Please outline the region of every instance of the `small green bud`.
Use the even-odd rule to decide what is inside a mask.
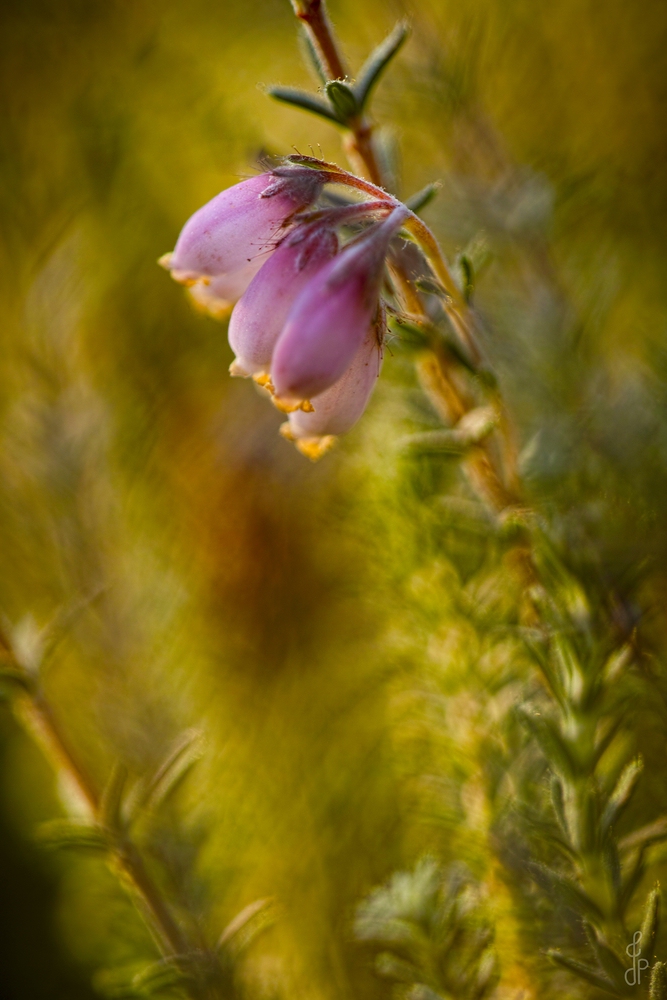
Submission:
[[[329,81],[325,86],[325,92],[334,111],[339,121],[346,123],[359,114],[359,107],[354,93],[350,86],[339,80]]]

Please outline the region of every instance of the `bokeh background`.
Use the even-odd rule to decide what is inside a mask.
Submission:
[[[231,356],[223,325],[192,310],[180,288],[156,264],[191,213],[224,187],[256,170],[261,156],[311,149],[344,164],[337,130],[269,99],[261,87],[276,83],[312,87],[288,0],[2,0],[0,39],[1,310],[0,403],[0,610],[25,650],[35,649],[40,629],[51,622],[58,636],[44,683],[82,759],[101,784],[118,758],[138,777],[156,767],[178,734],[194,725],[204,732],[205,754],[150,835],[150,851],[168,874],[168,891],[213,936],[253,898],[272,896],[280,911],[249,973],[259,996],[385,996],[386,990],[351,931],[354,908],[366,893],[425,852],[462,861],[488,886],[510,996],[534,996],[540,945],[509,911],[510,890],[498,877],[489,840],[494,800],[485,793],[491,734],[521,682],[520,653],[498,628],[512,618],[515,596],[503,549],[453,462],[405,459],[400,443],[406,432],[436,425],[403,344],[390,343],[381,384],[364,421],[320,465],[306,463],[276,432],[281,418],[250,385],[226,376]],[[354,70],[401,16],[410,16],[413,35],[379,87],[373,108],[400,193],[406,197],[434,179],[443,186],[425,215],[451,257],[471,242],[485,259],[476,294],[487,343],[516,425],[530,494],[594,581],[614,590],[621,629],[644,620],[646,641],[658,659],[665,639],[667,450],[667,130],[667,5],[589,2],[332,0],[330,10]],[[102,972],[151,954],[151,941],[124,894],[99,857],[47,853],[34,843],[37,824],[62,813],[63,790],[6,705],[0,707],[0,997],[4,1000],[76,1000],[98,995]],[[633,704],[649,776],[638,807],[650,819],[664,805],[664,718]]]

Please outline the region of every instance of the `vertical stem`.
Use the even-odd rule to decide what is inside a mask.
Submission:
[[[329,80],[341,80],[348,76],[343,57],[334,34],[327,14],[324,0],[292,0],[295,13],[297,17],[305,27],[317,52],[326,75]]]
[[[297,17],[304,26],[319,57],[322,68],[328,80],[341,80],[347,78],[348,74],[344,59],[328,17],[324,0],[291,0]],[[350,125],[350,133],[345,140],[345,150],[355,169],[362,173],[366,173],[373,183],[382,186],[383,178],[381,169],[373,148],[372,139],[373,126],[365,115],[358,115]]]
[[[126,835],[115,836],[111,852],[114,863],[122,879],[129,887],[163,955],[170,956],[187,953],[189,949],[185,936],[147,870],[138,848]],[[17,706],[17,716],[40,744],[55,770],[65,773],[77,790],[92,820],[102,826],[101,797],[85,768],[77,759],[43,693],[38,690],[24,695]]]

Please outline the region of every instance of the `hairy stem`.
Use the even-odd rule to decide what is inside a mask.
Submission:
[[[328,80],[344,80],[348,75],[342,54],[327,14],[324,0],[291,0],[296,15],[303,25],[308,34],[319,59],[324,74]],[[382,187],[383,179],[382,172],[373,148],[372,136],[373,126],[366,116],[362,114],[355,117],[350,124],[350,132],[345,141],[345,150],[355,170],[367,174],[370,181]]]
[[[329,80],[342,80],[348,75],[341,52],[329,21],[324,0],[291,0],[296,15],[307,31],[318,55],[325,74]]]

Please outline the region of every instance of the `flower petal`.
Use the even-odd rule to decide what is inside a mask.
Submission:
[[[339,248],[335,232],[326,226],[306,226],[298,229],[287,237],[262,266],[235,307],[230,320],[228,336],[238,364],[243,370],[251,374],[269,371],[273,351],[295,299],[321,268],[333,258]]]
[[[323,182],[315,171],[294,169],[291,173],[282,170],[279,177],[271,171],[249,179],[224,190],[196,212],[184,226],[178,239],[169,266],[176,280],[186,282],[204,276],[213,276],[236,271],[268,249],[284,224],[294,213],[308,206],[315,200]]]
[[[363,414],[380,372],[382,353],[375,324],[367,328],[367,333],[350,366],[339,380],[323,393],[312,398],[313,412],[296,411],[289,414],[289,432],[294,441],[340,435],[349,431]]]
[[[346,371],[364,339],[378,307],[385,257],[391,239],[406,217],[407,210],[399,208],[386,220],[376,226],[342,251],[340,255],[323,268],[305,288],[296,300],[274,351],[271,372],[276,394],[286,400],[312,398],[322,393],[336,382]]]

